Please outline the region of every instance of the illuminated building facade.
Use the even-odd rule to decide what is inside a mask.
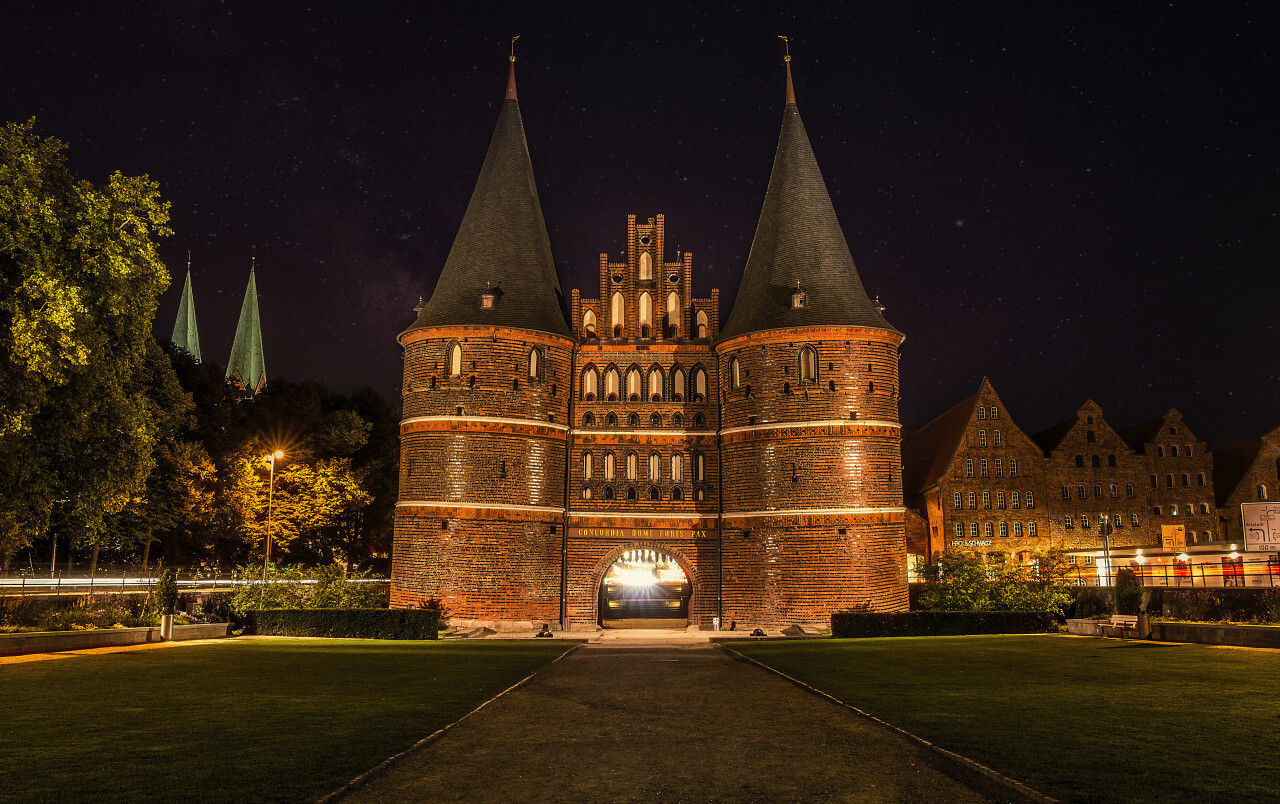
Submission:
[[[561,622],[569,628],[652,621],[670,624],[826,624],[832,611],[861,605],[879,611],[907,608],[898,387],[898,350],[902,338],[863,289],[797,110],[788,71],[782,129],[763,209],[733,310],[721,327],[718,291],[695,295],[692,254],[668,248],[665,217],[626,220],[626,250],[619,261],[600,255],[597,295],[562,297],[530,164],[512,73],[504,105],[472,199],[431,299],[399,339],[405,351],[401,478],[392,575],[392,603],[401,607],[439,598],[455,620],[490,623]]]

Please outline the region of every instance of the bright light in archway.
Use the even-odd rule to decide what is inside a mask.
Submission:
[[[663,583],[687,581],[687,575],[677,562],[669,556],[656,551],[646,550],[630,550],[618,558],[611,567],[605,578],[606,582],[633,587],[645,587]]]

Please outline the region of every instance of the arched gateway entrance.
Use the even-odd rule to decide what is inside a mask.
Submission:
[[[624,551],[610,566],[601,580],[599,591],[599,625],[608,628],[683,628],[687,626],[692,585],[686,572],[674,557],[660,550],[638,548]]]

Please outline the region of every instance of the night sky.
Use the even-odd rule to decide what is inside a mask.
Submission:
[[[669,247],[693,252],[697,296],[718,285],[728,316],[763,198],[782,117],[782,33],[791,38],[798,105],[864,284],[907,338],[901,361],[904,424],[922,425],[991,378],[1019,426],[1032,433],[1068,417],[1091,396],[1117,428],[1151,420],[1172,405],[1211,447],[1254,438],[1280,423],[1280,139],[1279,11],[1274,3],[1066,3],[860,4],[856,7],[717,5],[698,10],[630,3],[608,12],[564,4],[264,4],[165,1],[149,3],[26,3],[7,6],[0,50],[0,110],[5,121],[38,117],[37,132],[69,142],[72,171],[99,184],[114,170],[152,176],[172,203],[174,234],[161,245],[175,283],[161,301],[155,332],[169,336],[190,249],[198,321],[205,358],[226,363],[255,245],[268,376],[318,381],[342,393],[370,384],[398,401],[401,357],[393,336],[412,322],[419,295],[428,298],[466,207],[504,95],[509,37],[517,33],[519,98],[561,284],[595,297],[597,253],[622,251],[626,214],[666,215]]]

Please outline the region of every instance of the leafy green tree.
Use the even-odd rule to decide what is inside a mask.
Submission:
[[[147,357],[158,296],[169,284],[169,274],[159,258],[154,238],[168,234],[168,208],[151,179],[113,174],[102,187],[74,179],[66,166],[62,142],[34,134],[34,121],[0,127],[0,342],[0,562],[46,530],[57,505],[59,520],[82,547],[101,543],[110,517],[144,494],[160,429],[156,406],[148,392]]]
[[[922,576],[926,583],[919,596],[919,605],[923,610],[944,611],[982,611],[990,609],[990,585],[985,567],[980,557],[974,554],[951,551],[943,551],[936,562],[924,566]]]

